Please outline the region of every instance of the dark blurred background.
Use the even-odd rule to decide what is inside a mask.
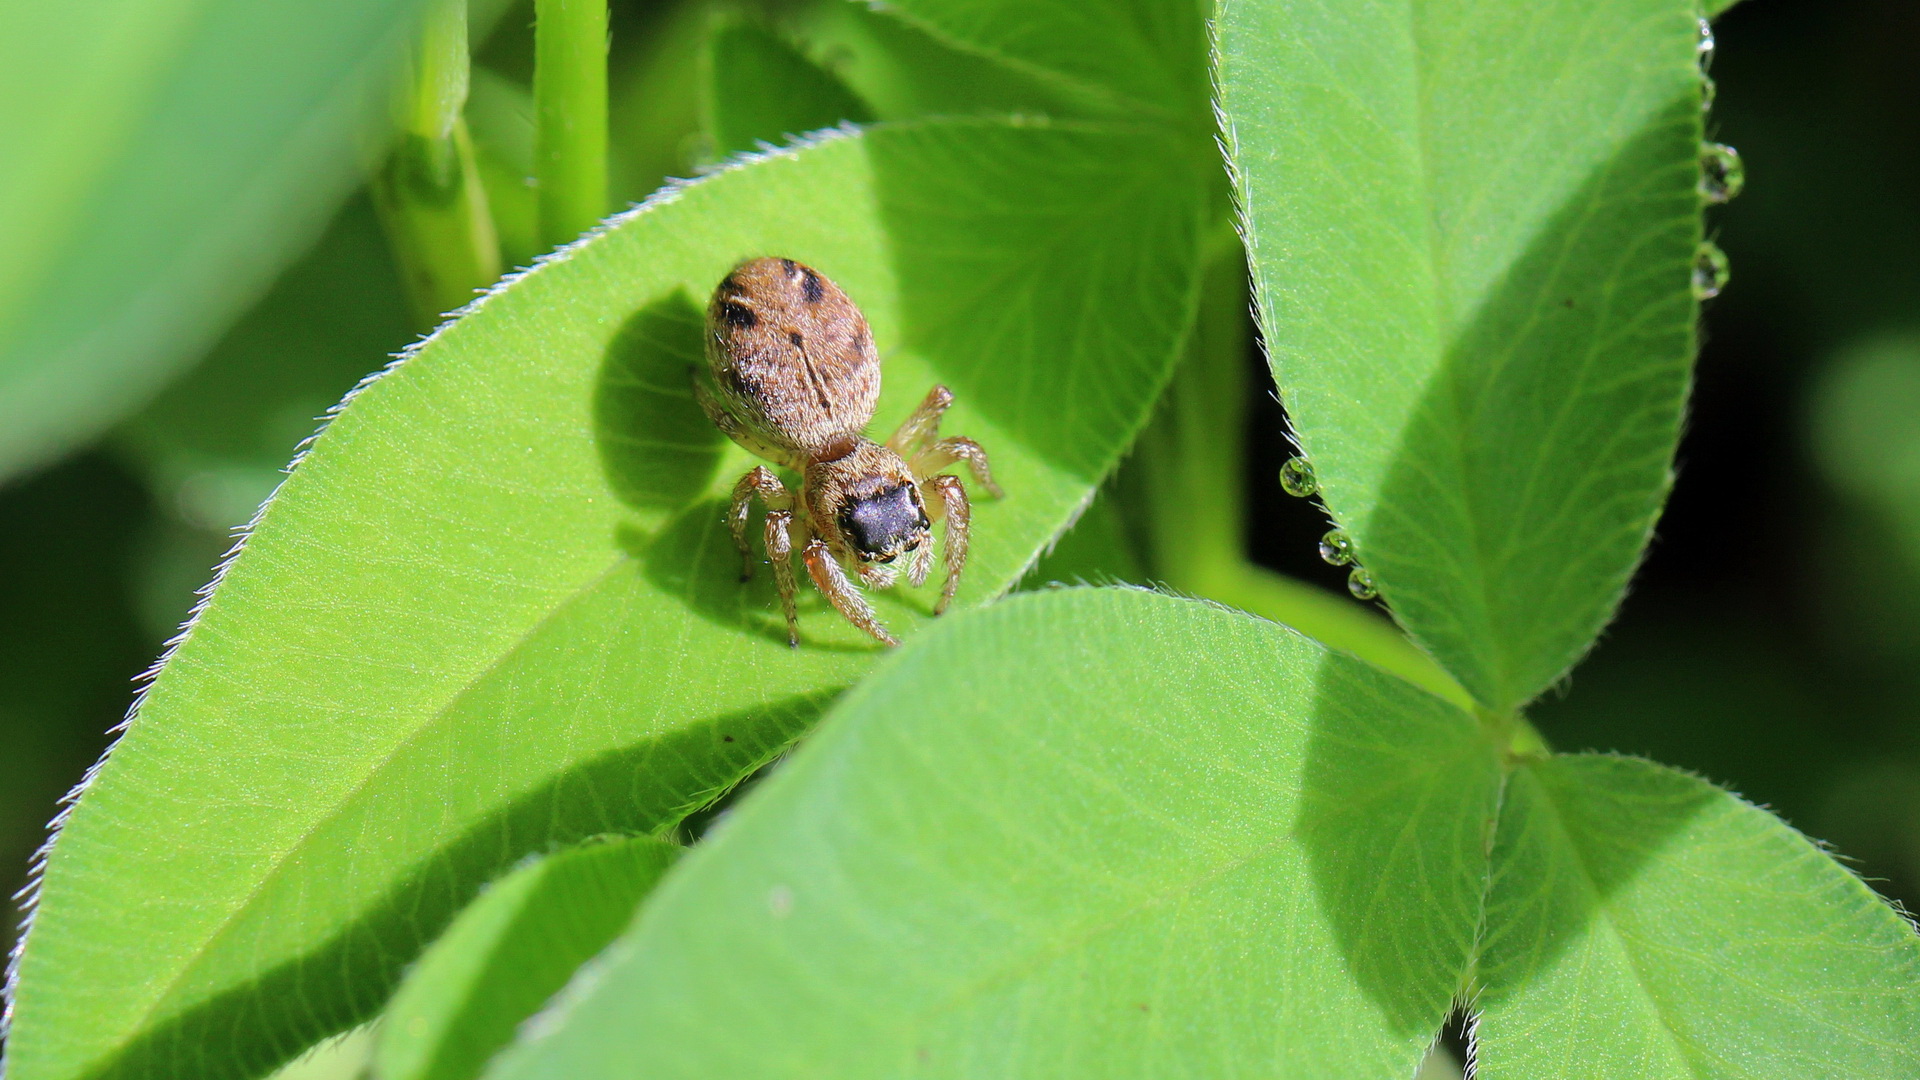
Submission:
[[[1850,859],[1888,895],[1920,907],[1920,429],[1920,5],[1910,0],[1749,0],[1720,20],[1711,134],[1745,156],[1746,193],[1709,215],[1709,227],[1733,262],[1731,287],[1708,305],[1696,393],[1672,505],[1623,613],[1591,658],[1533,716],[1556,747],[1625,750],[1695,770],[1773,808]],[[414,335],[376,216],[356,195],[320,240],[188,376],[90,449],[0,490],[0,883],[17,888],[59,800],[104,748],[132,698],[135,677],[157,658],[222,553],[325,409]],[[633,201],[700,162],[699,45],[711,12],[704,0],[614,0],[612,80],[616,196]],[[525,89],[532,63],[525,5],[511,9],[482,50],[469,112],[510,260],[532,256],[524,177],[531,136]],[[1269,402],[1255,418],[1250,544],[1267,564],[1338,590],[1343,578],[1313,557],[1321,521],[1308,505],[1283,497],[1273,479],[1282,454],[1279,407]]]

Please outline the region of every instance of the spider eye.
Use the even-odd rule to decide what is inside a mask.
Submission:
[[[841,514],[840,523],[845,533],[862,555],[874,560],[889,558],[899,553],[919,531],[930,526],[915,496],[912,486],[903,484],[852,503]]]

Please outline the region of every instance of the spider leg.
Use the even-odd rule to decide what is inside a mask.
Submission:
[[[888,646],[899,642],[879,623],[871,607],[861,593],[849,580],[824,539],[815,537],[807,541],[802,556],[813,581],[840,613],[855,625]]]
[[[935,512],[946,519],[944,550],[946,574],[941,597],[933,610],[936,615],[943,613],[952,601],[967,557],[970,519],[970,505],[963,483],[952,475],[935,475],[922,482],[922,489],[928,496],[938,496],[927,500],[940,508]]]
[[[930,541],[915,551],[907,568],[907,577],[910,584],[916,588],[922,586],[929,576],[933,562],[933,546]]]
[[[796,585],[792,564],[792,530],[795,516],[791,510],[769,509],[765,521],[765,545],[772,565],[777,590],[786,622],[790,647],[798,647],[796,599]]]
[[[911,458],[925,449],[937,436],[941,416],[952,403],[953,395],[945,386],[936,384],[916,409],[901,425],[887,443],[888,447],[905,458]]]
[[[790,492],[772,471],[763,466],[755,466],[735,484],[728,514],[728,523],[734,540],[743,558],[742,582],[750,580],[753,573],[752,553],[746,538],[752,500],[756,495],[764,501],[769,511],[769,522],[775,513],[781,513],[791,520],[793,500]],[[768,531],[768,553],[774,560],[778,576],[781,558],[773,556],[772,532]],[[790,566],[787,575],[791,579]]]
[[[863,564],[858,567],[858,574],[861,580],[868,588],[879,590],[891,588],[894,584],[899,572],[891,565],[871,564]]]
[[[910,466],[915,475],[922,476],[937,472],[958,461],[966,461],[976,482],[994,498],[1002,498],[1003,492],[993,480],[986,452],[974,440],[964,437],[950,437],[936,442],[913,459]]]

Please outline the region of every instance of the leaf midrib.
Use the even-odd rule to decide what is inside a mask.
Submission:
[[[1428,370],[1408,418],[1409,426],[1417,420],[1435,380],[1444,380],[1447,345],[1458,329],[1444,284],[1450,267],[1436,187],[1437,153],[1431,128],[1437,111],[1430,100],[1434,83],[1421,18],[1424,0],[1407,0],[1407,35],[1411,46],[1414,88],[1417,162],[1427,245],[1427,285],[1432,334]],[[1480,515],[1462,491],[1461,516],[1466,537],[1461,549],[1472,553],[1484,572],[1484,554],[1488,541],[1481,527]],[[1479,642],[1493,642],[1496,637],[1485,632],[1491,625],[1492,595],[1487,573],[1473,575],[1472,587],[1480,631],[1472,636]],[[1464,462],[1468,456],[1467,425],[1448,423],[1458,461]],[[1495,672],[1504,658],[1482,654],[1480,660],[1488,665],[1493,687],[1505,686],[1504,672]],[[1428,645],[1427,650],[1445,670],[1449,668],[1442,651]],[[1473,697],[1473,681],[1448,670]],[[1462,403],[1450,400],[1450,406],[1458,415]],[[1498,701],[1479,701],[1483,705],[1498,709]]]
[[[93,1060],[107,1060],[133,1042],[167,1003],[169,996],[193,974],[199,962],[215,951],[215,947],[270,890],[281,870],[330,824],[340,819],[379,775],[409,748],[448,717],[465,697],[540,635],[540,631],[575,602],[595,591],[632,559],[625,553],[617,553],[573,588],[553,594],[546,608],[515,638],[514,643],[480,665],[437,706],[424,713],[419,723],[369,763],[363,776],[343,792],[330,808],[299,833],[266,866],[266,871],[213,930],[194,954],[162,988],[128,1028],[127,1034]],[[991,594],[996,598],[1016,586],[1022,573],[1015,573]],[[1110,129],[1111,125],[1094,123],[1080,126],[1099,133]],[[1110,202],[1116,206],[1122,199],[1118,194]],[[1050,247],[1066,241],[1049,241]]]
[[[1462,325],[1444,287],[1453,271],[1435,183],[1437,150],[1432,139],[1431,121],[1438,115],[1430,100],[1434,80],[1428,70],[1431,50],[1424,44],[1419,13],[1427,0],[1408,0],[1407,8],[1415,94],[1419,180],[1428,243],[1427,278],[1434,330],[1432,365],[1422,391],[1432,389],[1434,379],[1445,377],[1445,362],[1450,343],[1457,340]],[[1501,635],[1490,633],[1497,604],[1497,569],[1520,538],[1509,537],[1504,543],[1484,530],[1484,515],[1462,491],[1460,507],[1465,540],[1459,549],[1472,555],[1472,573],[1460,575],[1469,580],[1477,632],[1470,636],[1484,646],[1475,650],[1486,670],[1488,684],[1501,700],[1481,703],[1497,710],[1510,708],[1516,658],[1509,649],[1497,647]],[[1460,462],[1468,460],[1470,424],[1445,422]],[[1579,373],[1583,381],[1589,374],[1600,343],[1590,343]],[[1455,417],[1465,418],[1467,402],[1449,400]],[[1581,27],[1582,42],[1592,35],[1593,23],[1585,20]],[[1484,200],[1488,188],[1475,193],[1466,210]],[[1562,402],[1556,420],[1564,418],[1570,398]],[[1588,206],[1583,222],[1599,211],[1598,207]],[[1477,313],[1485,308],[1484,295],[1472,310]],[[1529,324],[1539,321],[1539,310],[1531,312]],[[1532,477],[1537,475],[1542,458],[1536,458]],[[1511,272],[1513,262],[1503,261],[1504,272]],[[1568,253],[1563,245],[1558,257],[1564,260]],[[1511,346],[1503,354],[1511,360]],[[1537,228],[1527,235],[1538,236]]]

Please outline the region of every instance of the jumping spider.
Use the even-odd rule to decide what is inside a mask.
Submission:
[[[738,265],[719,284],[707,309],[707,372],[695,378],[695,396],[715,426],[744,448],[801,476],[798,499],[767,466],[755,466],[735,486],[727,521],[745,560],[742,581],[751,577],[754,562],[746,537],[753,498],[766,503],[765,540],[792,645],[798,644],[792,552],[797,545],[812,581],[846,619],[887,645],[898,644],[845,573],[850,567],[869,588],[889,588],[902,573],[915,587],[924,583],[932,567],[932,523],[946,519],[945,582],[934,614],[943,612],[954,596],[967,555],[970,506],[962,481],[940,471],[965,460],[979,486],[999,497],[983,448],[967,437],[939,438],[939,420],[954,398],[939,384],[883,446],[864,437],[881,387],[880,363],[866,320],[856,305],[828,278],[788,258],[758,258]]]

